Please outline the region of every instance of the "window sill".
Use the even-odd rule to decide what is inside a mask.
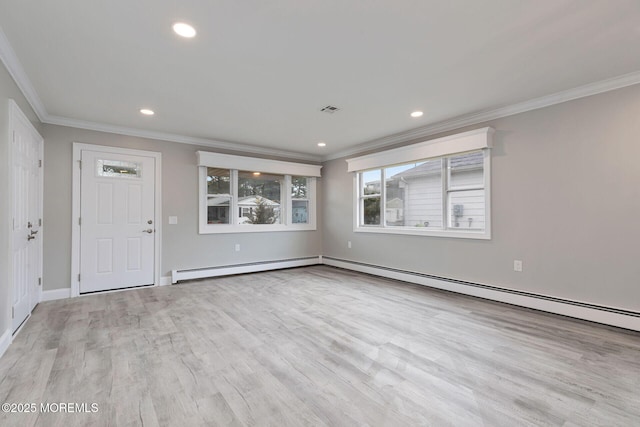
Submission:
[[[219,234],[242,233],[280,232],[301,231],[316,231],[317,227],[314,225],[295,225],[297,226],[289,225],[290,226],[282,225],[234,225],[206,225],[201,227],[200,225],[199,234]]]
[[[489,230],[479,231],[470,231],[454,230],[450,229],[446,230],[429,230],[422,228],[411,228],[409,227],[403,228],[381,227],[371,226],[362,226],[354,228],[354,232],[388,234],[411,235],[433,237],[458,238],[472,239],[487,240],[491,240],[491,234]]]

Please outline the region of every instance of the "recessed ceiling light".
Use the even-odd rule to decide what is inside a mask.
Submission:
[[[326,143],[324,142],[321,142],[317,143],[317,146],[320,147],[325,147],[326,145]]]
[[[253,172],[253,175],[255,176],[259,176],[262,174],[259,172]]]
[[[410,114],[412,116],[410,117],[416,118],[420,117],[424,114],[423,113],[422,111],[415,111]]]
[[[173,29],[175,33],[183,37],[187,38],[191,38],[195,36],[196,34],[196,30],[190,25],[182,22],[178,22],[173,25]]]
[[[151,116],[155,114],[153,110],[144,108],[140,110],[140,113],[144,115]]]

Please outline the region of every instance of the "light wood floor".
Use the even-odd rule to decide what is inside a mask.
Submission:
[[[640,334],[323,266],[318,266],[83,297],[40,304],[0,362],[0,403],[98,403],[98,413],[0,414],[1,426],[209,426],[213,425],[258,426],[409,426],[413,425],[454,426],[640,426]]]

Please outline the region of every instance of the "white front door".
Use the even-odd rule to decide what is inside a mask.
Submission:
[[[11,277],[13,283],[12,292],[12,312],[13,316],[12,325],[14,332],[20,327],[40,299],[39,281],[41,276],[41,253],[42,249],[41,222],[42,191],[41,186],[41,162],[42,138],[15,104],[11,104],[11,119],[10,123],[12,142],[11,146],[12,172],[12,221],[11,252],[12,256]]]
[[[81,151],[80,210],[80,294],[154,284],[155,226],[155,159],[150,157],[86,150]]]

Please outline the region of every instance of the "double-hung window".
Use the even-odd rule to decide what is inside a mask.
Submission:
[[[313,178],[298,176],[291,176],[291,202],[292,200],[291,216],[293,224],[309,224],[310,217],[309,214],[311,203],[311,193],[310,185]]]
[[[229,224],[231,219],[231,171],[227,169],[215,168],[207,168],[206,183],[207,224]]]
[[[316,180],[320,175],[321,166],[204,152],[198,152],[200,192],[200,214],[199,229],[201,234],[268,231],[316,230]]]
[[[347,160],[350,172],[355,172],[355,210],[354,227],[356,232],[390,233],[487,239],[491,238],[490,215],[490,153],[492,128],[484,128],[473,131]]]

